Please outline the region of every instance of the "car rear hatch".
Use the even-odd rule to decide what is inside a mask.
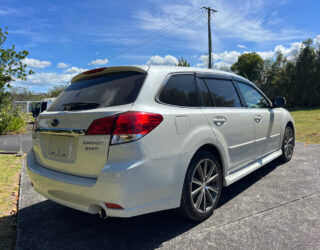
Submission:
[[[92,122],[100,118],[107,117],[130,110],[134,101],[137,97],[145,79],[146,75],[146,69],[135,67],[113,67],[81,74],[75,77],[70,85],[55,101],[46,112],[40,114],[37,120],[33,134],[33,150],[38,163],[45,167],[61,172],[76,175],[88,177],[97,177],[102,169],[107,163],[107,158],[110,141],[110,135],[106,134],[102,135],[87,135],[86,132]]]

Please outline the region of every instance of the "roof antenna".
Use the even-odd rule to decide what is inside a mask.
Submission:
[[[247,76],[245,72],[244,73],[244,74],[246,78],[246,79],[250,81]]]

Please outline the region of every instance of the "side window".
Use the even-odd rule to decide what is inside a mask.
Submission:
[[[269,106],[268,102],[257,90],[250,86],[246,84],[239,82],[237,82],[237,84],[249,108],[268,108]]]
[[[180,106],[188,106],[192,107],[199,106],[198,101],[198,93],[196,88],[194,76],[190,74],[177,74],[179,75],[174,75],[170,77],[163,89],[159,97],[159,100],[164,103]]]
[[[209,79],[205,79],[205,81],[209,89],[214,102],[216,107],[241,107],[241,103],[238,95],[234,87],[232,82],[230,80],[216,79],[211,79],[207,78]]]
[[[198,87],[200,91],[202,100],[202,106],[206,107],[210,107],[214,106],[214,104],[212,98],[206,85],[203,79],[198,78],[197,81]]]

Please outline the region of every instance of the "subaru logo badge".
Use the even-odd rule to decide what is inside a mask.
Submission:
[[[55,127],[59,124],[60,121],[58,119],[53,119],[55,120],[52,120],[51,124],[54,128]]]

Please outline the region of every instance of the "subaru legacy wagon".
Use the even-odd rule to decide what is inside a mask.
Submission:
[[[277,96],[272,102],[251,82],[235,74],[207,69],[180,67],[148,66],[119,66],[94,69],[79,74],[72,79],[71,83],[45,112],[41,113],[34,125],[33,138],[33,147],[27,158],[27,170],[35,190],[51,200],[66,206],[93,214],[99,213],[101,217],[129,217],[169,209],[176,209],[178,213],[192,220],[204,220],[211,215],[219,200],[223,186],[228,186],[278,157],[287,162],[292,158],[295,143],[295,134],[294,121],[289,112],[283,108],[286,99]]]

